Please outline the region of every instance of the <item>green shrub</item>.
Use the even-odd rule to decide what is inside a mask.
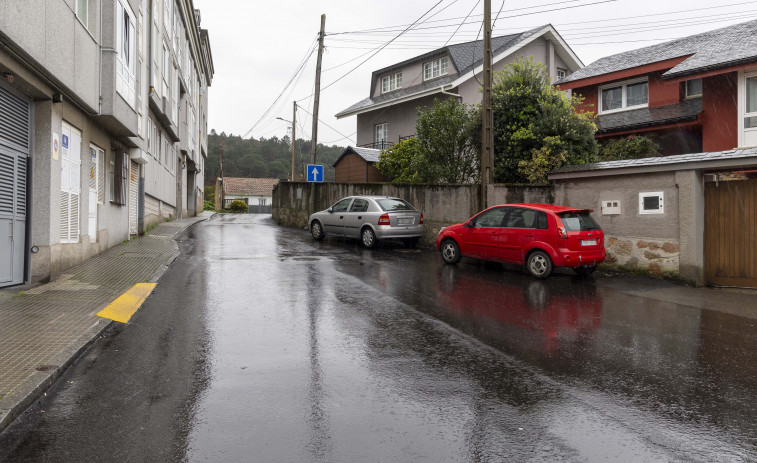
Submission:
[[[655,157],[659,155],[659,147],[653,139],[645,136],[637,135],[632,135],[627,137],[612,139],[601,144],[599,150],[599,161],[609,161],[633,159],[637,159],[649,157]]]
[[[239,200],[235,200],[230,203],[229,208],[232,212],[248,212],[248,205],[243,201]]]
[[[213,211],[215,210],[215,206],[213,201],[205,201],[204,204],[204,210],[207,211]]]
[[[215,195],[215,187],[213,186],[205,186],[204,189],[204,194],[205,198],[208,198],[213,199]]]

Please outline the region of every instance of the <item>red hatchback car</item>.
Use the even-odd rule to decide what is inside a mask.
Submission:
[[[592,273],[597,265],[605,260],[604,234],[590,214],[593,210],[543,204],[505,204],[491,207],[474,216],[464,223],[442,228],[437,237],[437,247],[446,263],[455,264],[463,257],[467,257],[520,264],[524,264],[531,275],[541,279],[547,278],[556,266],[573,268],[577,272]]]

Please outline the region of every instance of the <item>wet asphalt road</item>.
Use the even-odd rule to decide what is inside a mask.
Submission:
[[[219,215],[186,231],[180,256],[130,323],[109,330],[40,403],[0,437],[0,446],[17,446],[6,461],[432,462],[527,461],[756,461],[757,455],[757,324],[754,319],[631,296],[605,285],[564,274],[540,283],[516,269],[464,260],[459,266],[445,266],[437,255],[386,244],[375,250],[362,250],[356,242],[332,239],[313,243],[306,231],[277,227],[269,216]]]

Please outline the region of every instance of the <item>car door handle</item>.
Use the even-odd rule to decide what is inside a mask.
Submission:
[[[528,238],[532,238],[535,236],[531,233],[527,233],[525,236]]]
[[[340,216],[340,219],[343,219],[344,217],[345,216]]]
[[[358,220],[362,220],[362,216],[358,216],[358,218],[357,216]]]

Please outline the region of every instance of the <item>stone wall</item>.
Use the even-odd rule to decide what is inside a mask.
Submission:
[[[607,255],[605,264],[616,265],[628,268],[646,270],[651,274],[674,273],[679,272],[679,245],[677,240],[663,240],[639,238],[611,235],[605,235]]]

